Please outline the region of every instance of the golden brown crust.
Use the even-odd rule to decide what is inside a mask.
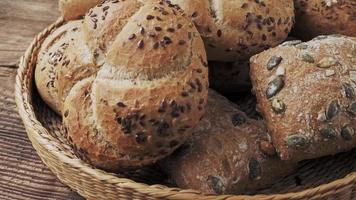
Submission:
[[[319,35],[338,34],[342,34],[350,36],[356,36],[356,1],[352,0],[295,0],[296,16],[296,22],[294,30],[294,34],[306,40],[308,40]]]
[[[351,149],[356,146],[356,117],[355,113],[356,105],[355,101],[356,81],[356,38],[351,37],[332,35],[334,36],[320,36],[308,42],[291,41],[252,57],[251,62],[251,77],[258,102],[258,108],[265,118],[275,146],[283,160],[289,160],[298,161],[333,154]]]
[[[61,113],[61,105],[62,103],[60,99],[59,91],[58,72],[58,68],[60,68],[64,65],[66,65],[66,59],[62,59],[66,54],[69,43],[75,38],[76,38],[81,25],[81,21],[73,21],[64,25],[56,30],[48,37],[44,41],[40,50],[38,54],[37,66],[35,72],[35,80],[38,91],[42,98],[53,110],[59,114]]]
[[[191,16],[203,38],[206,47],[209,60],[224,61],[232,61],[248,59],[251,56],[265,49],[276,45],[285,40],[293,25],[294,21],[294,9],[293,0],[286,0],[282,1],[278,0],[259,1],[243,0],[236,1],[226,0],[171,0],[171,2],[177,4],[190,16]]]
[[[208,79],[206,56],[203,43],[198,32],[188,17],[180,10],[165,1],[129,1],[118,1],[112,0],[99,5],[91,10],[85,17],[83,25],[84,42],[79,39],[73,47],[77,46],[82,56],[93,58],[98,71],[94,69],[84,75],[74,79],[68,86],[74,85],[67,96],[63,92],[65,100],[63,112],[64,122],[69,138],[76,150],[77,154],[97,167],[111,171],[124,168],[134,168],[153,163],[171,153],[191,135],[192,130],[203,115],[207,97]],[[63,74],[68,74],[94,67],[85,66],[78,56],[74,63],[81,63],[66,69]]]
[[[225,194],[229,194],[245,192],[250,192],[267,186],[295,169],[296,164],[287,163],[282,161],[277,158],[273,148],[268,140],[265,126],[263,122],[250,119],[233,104],[223,97],[210,89],[206,112],[202,120],[193,132],[193,137],[188,140],[180,149],[162,163],[163,167],[174,180],[179,187],[199,190],[205,193]]]
[[[71,20],[78,19],[84,16],[85,13],[91,8],[98,4],[98,3],[102,1],[103,0],[59,0],[59,10],[63,18],[67,21]]]

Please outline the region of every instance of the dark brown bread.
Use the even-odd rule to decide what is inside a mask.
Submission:
[[[223,194],[240,193],[247,193],[267,186],[275,181],[291,172],[297,165],[285,162],[278,159],[274,148],[268,140],[266,129],[263,121],[258,121],[250,119],[233,104],[225,98],[214,91],[210,90],[206,114],[194,131],[193,137],[188,140],[179,150],[162,162],[163,167],[173,179],[179,187],[199,190],[205,193]]]
[[[350,36],[356,36],[356,0],[295,0],[296,16],[296,22],[293,34],[303,39],[308,40],[319,35],[338,34],[342,34]]]
[[[308,42],[290,41],[252,57],[251,62],[251,77],[258,104],[258,108],[265,119],[274,144],[282,159],[297,161],[329,155],[348,150],[356,146],[356,72],[356,38],[337,35],[330,36],[320,36]]]
[[[236,62],[209,62],[209,75],[210,87],[215,90],[221,93],[226,94],[231,94],[248,91],[251,89],[251,84],[249,74],[249,61],[238,61]]]
[[[56,83],[52,92],[59,98],[55,99],[48,98],[48,102],[57,101],[57,110],[62,113],[64,125],[68,135],[68,139],[78,156],[97,167],[111,171],[126,168],[135,168],[150,164],[170,154],[191,136],[192,131],[204,113],[208,91],[208,70],[203,41],[190,19],[178,8],[165,1],[154,0],[146,1],[135,0],[127,1],[111,0],[97,6],[90,10],[75,32],[74,36],[64,40],[48,39],[54,51],[61,49],[55,67],[51,66],[54,71]],[[48,65],[49,53],[45,49],[39,55],[38,69]],[[39,71],[36,75],[37,83],[48,75],[47,71]],[[49,89],[45,87],[38,87],[42,94],[46,94]]]
[[[193,20],[205,43],[209,60],[220,61],[233,61],[249,59],[249,57],[270,47],[275,46],[284,41],[291,29],[294,23],[294,9],[293,0],[210,0],[171,0],[171,2],[179,5]]]

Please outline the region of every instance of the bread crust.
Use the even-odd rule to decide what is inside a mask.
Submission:
[[[161,163],[163,167],[179,187],[199,190],[205,193],[220,194],[231,194],[252,192],[265,187],[291,172],[297,165],[279,160],[275,153],[274,149],[268,140],[266,128],[264,122],[250,119],[234,104],[230,102],[225,98],[214,91],[210,90],[206,112],[202,120],[194,130],[193,136],[176,152]]]
[[[293,34],[303,39],[308,40],[319,35],[337,34],[341,34],[351,36],[356,36],[356,2],[353,0],[295,0],[296,16],[296,22]]]
[[[84,16],[87,11],[91,8],[98,4],[98,3],[102,1],[103,0],[59,0],[58,2],[59,10],[63,18],[67,21],[78,19],[79,19]]]
[[[356,146],[356,138],[354,130],[356,130],[355,102],[356,80],[356,38],[337,35],[330,36],[320,36],[306,43],[299,41],[291,41],[257,55],[251,58],[251,77],[258,104],[258,109],[267,121],[267,125],[275,146],[279,153],[281,159],[297,161],[314,158],[346,151]]]
[[[53,109],[56,113],[60,114],[62,102],[59,93],[58,69],[67,62],[63,58],[66,54],[69,43],[76,38],[81,25],[81,21],[72,21],[58,28],[45,39],[39,51],[38,56],[35,72],[35,82],[40,95],[47,105]]]
[[[82,35],[74,44],[70,52],[79,51],[73,59],[77,62],[76,66],[66,67],[62,74],[85,74],[67,81],[60,79],[67,83],[62,88],[64,100],[63,119],[68,138],[79,156],[96,167],[110,171],[114,171],[129,168],[136,168],[151,164],[173,152],[177,148],[191,135],[192,131],[204,113],[209,85],[206,55],[201,37],[189,18],[178,8],[165,1],[154,0],[145,2],[141,1],[120,1],[112,0],[99,5],[88,12],[83,22]],[[80,60],[84,58],[92,58],[95,67],[91,67],[92,63],[83,64],[87,59]],[[90,69],[88,73],[84,73],[84,69]]]
[[[261,1],[241,0],[171,0],[171,2],[179,5],[193,20],[203,38],[207,50],[208,60],[221,61],[233,61],[249,59],[249,57],[266,49],[275,46],[284,41],[291,29],[294,23],[294,9],[293,0],[286,0],[282,1],[276,0]]]

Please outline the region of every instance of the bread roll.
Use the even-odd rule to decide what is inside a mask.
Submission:
[[[183,0],[171,0],[171,2],[179,5],[193,20],[204,40],[208,56],[208,60],[223,61],[229,61],[244,60],[257,53],[272,46],[275,46],[284,41],[293,26],[294,20],[294,9],[293,0],[258,0],[254,1],[250,0]]]
[[[303,39],[308,40],[319,35],[338,34],[342,34],[350,36],[356,36],[356,0],[295,0],[296,14],[296,22],[295,27],[293,33]]]
[[[249,61],[241,61],[239,62],[209,62],[209,75],[210,87],[219,92],[225,94],[231,94],[248,91],[251,89],[251,84],[249,74]]]
[[[60,101],[64,124],[70,141],[78,156],[99,168],[111,171],[128,168],[136,168],[153,163],[171,153],[190,136],[192,131],[204,113],[207,96],[208,80],[208,70],[204,45],[198,32],[188,17],[179,9],[165,1],[154,0],[148,1],[120,1],[112,0],[99,5],[89,11],[85,18],[76,38],[69,43],[56,69],[58,80],[57,94]],[[36,80],[46,75],[46,73],[36,75]],[[47,88],[38,88],[45,91]]]
[[[263,122],[250,119],[233,104],[222,96],[211,90],[210,89],[206,112],[203,119],[194,130],[193,137],[188,140],[180,149],[162,162],[163,169],[167,171],[179,187],[199,190],[205,193],[221,194],[248,193],[267,186],[273,183],[278,179],[290,173],[297,166],[295,164],[284,162],[278,159],[275,153],[273,146],[269,143],[265,126]]]
[[[356,38],[337,35],[331,36],[320,36],[306,43],[299,41],[291,41],[252,57],[251,62],[251,79],[257,98],[259,110],[266,120],[269,131],[280,157],[284,160],[290,160],[297,161],[314,158],[346,151],[356,146],[356,92]]]
[[[103,0],[59,0],[59,10],[64,19],[68,21],[71,20],[78,19],[84,16],[87,11],[91,8],[98,4],[98,3],[102,1]]]
[[[46,38],[42,44],[41,48],[39,51],[35,73],[35,82],[39,92],[42,98],[53,110],[59,114],[61,113],[61,103],[60,97],[58,93],[58,85],[60,84],[58,81],[58,74],[57,72],[58,68],[62,68],[63,63],[65,65],[67,61],[63,58],[63,54],[70,55],[66,53],[69,43],[76,38],[80,28],[81,28],[81,21],[73,21],[64,25],[57,29]]]

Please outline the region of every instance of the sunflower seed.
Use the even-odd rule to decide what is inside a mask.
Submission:
[[[275,113],[279,114],[283,113],[286,109],[286,106],[283,101],[282,101],[278,99],[273,99],[272,104],[272,108]]]
[[[330,102],[326,108],[326,116],[327,120],[331,120],[333,118],[337,115],[338,115],[340,108],[340,104],[339,106],[338,100],[334,100]]]
[[[276,67],[281,63],[282,59],[282,57],[278,56],[272,56],[269,60],[267,64],[267,69],[270,70],[271,70]]]
[[[284,85],[284,81],[281,77],[277,77],[269,83],[266,91],[266,95],[268,99],[272,98],[274,96],[283,89]]]
[[[349,125],[344,126],[341,130],[341,135],[344,140],[348,141],[352,140],[353,137],[355,133],[353,128]]]
[[[307,149],[310,145],[310,141],[309,140],[306,136],[299,134],[293,134],[295,135],[291,135],[286,138],[286,143],[288,147],[298,150],[303,150]]]

